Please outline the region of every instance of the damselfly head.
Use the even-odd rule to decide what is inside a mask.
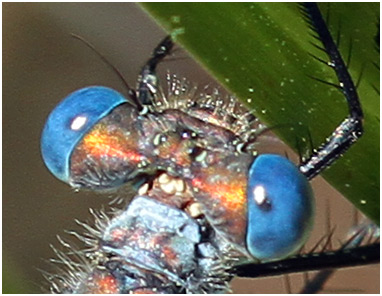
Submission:
[[[249,111],[237,112],[244,107],[234,99],[224,100],[216,91],[212,95],[202,94],[197,101],[196,89],[189,86],[185,80],[168,79],[168,95],[164,93],[156,74],[156,67],[170,53],[174,45],[169,35],[156,47],[140,73],[136,89],[131,89],[123,79],[128,90],[129,100],[113,90],[103,87],[88,87],[72,93],[53,110],[44,128],[41,143],[43,158],[50,171],[61,180],[77,188],[110,189],[132,181],[141,186],[125,209],[117,212],[94,230],[85,225],[91,235],[75,235],[91,248],[85,255],[92,260],[88,268],[79,270],[80,277],[73,277],[71,268],[64,288],[55,290],[88,293],[224,293],[230,290],[228,283],[235,274],[242,275],[252,274],[268,264],[273,271],[281,269],[280,261],[298,252],[306,242],[312,229],[315,204],[309,180],[331,164],[357,140],[362,131],[362,111],[356,93],[347,98],[351,113],[321,147],[297,166],[287,158],[273,154],[261,154],[257,147],[258,138],[270,129],[263,127]],[[339,86],[344,92],[355,89],[347,72],[338,73],[345,68],[316,5],[305,4],[306,13],[323,42],[340,82]],[[248,268],[244,267],[245,274],[240,273],[240,265],[249,261]],[[66,266],[71,266],[70,261],[61,255]]]

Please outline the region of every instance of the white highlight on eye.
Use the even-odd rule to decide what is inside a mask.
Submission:
[[[261,205],[266,202],[267,198],[266,197],[266,192],[265,188],[261,185],[257,185],[253,190],[254,200],[258,205]]]
[[[80,130],[86,123],[88,119],[86,116],[84,116],[80,115],[73,119],[72,124],[71,122],[70,128],[75,131]]]

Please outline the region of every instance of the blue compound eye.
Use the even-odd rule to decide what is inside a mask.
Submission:
[[[246,243],[247,241],[247,247],[252,256],[263,261],[269,261],[284,258],[296,252],[305,242],[312,227],[314,212],[314,200],[311,188],[309,183],[305,176],[301,173],[295,165],[287,159],[277,155],[265,154],[257,157],[254,161],[250,168],[248,176],[247,200],[248,206],[248,221]]]
[[[65,182],[69,182],[69,165],[71,153],[78,143],[89,130],[101,119],[117,106],[128,101],[120,94],[109,88],[98,86],[94,86],[81,89],[74,92],[61,101],[50,114],[43,129],[41,141],[41,150],[43,159],[46,165],[55,176]]]

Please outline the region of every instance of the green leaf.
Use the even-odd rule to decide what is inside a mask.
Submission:
[[[338,84],[333,70],[311,57],[309,53],[327,61],[327,56],[310,43],[321,44],[311,36],[311,32],[301,14],[297,4],[290,3],[146,3],[142,6],[169,32],[177,36],[177,41],[181,44],[217,79],[252,109],[256,115],[269,126],[283,125],[289,127],[274,130],[277,134],[293,148],[296,148],[296,139],[309,140],[308,129],[316,146],[321,145],[347,114],[347,107],[343,95],[336,89],[314,80],[310,76]],[[379,18],[379,3],[331,3],[329,14],[329,26],[335,40],[340,33],[340,50],[346,62],[351,52],[350,72],[355,81],[363,73],[358,90],[365,116],[364,126],[365,134],[344,156],[323,173],[324,178],[345,196],[358,208],[379,224],[379,50],[376,45],[377,25]],[[320,5],[324,16],[327,15],[328,5],[324,3]]]

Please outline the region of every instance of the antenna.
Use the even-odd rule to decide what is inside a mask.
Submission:
[[[138,111],[142,111],[143,107],[136,97],[136,93],[134,89],[131,88],[120,71],[102,54],[89,42],[82,37],[71,32],[71,36],[81,41],[82,42],[100,57],[103,62],[107,65],[115,72],[127,89],[128,96],[131,100],[134,106],[135,105],[138,109]]]

